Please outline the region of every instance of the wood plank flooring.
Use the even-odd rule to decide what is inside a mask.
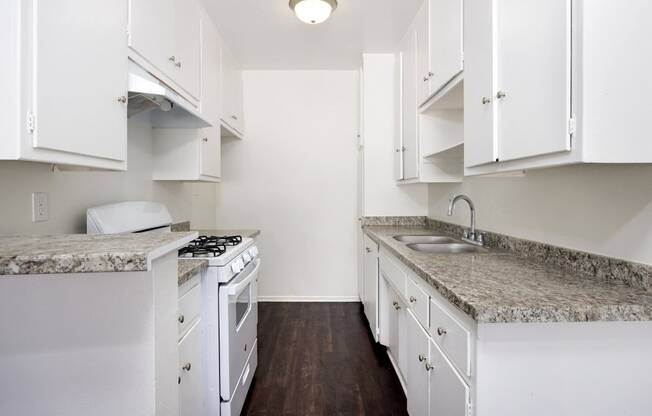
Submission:
[[[374,343],[360,303],[259,303],[259,364],[242,415],[302,415],[407,415],[405,396],[384,348]]]

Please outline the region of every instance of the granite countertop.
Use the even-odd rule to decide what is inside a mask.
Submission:
[[[178,259],[178,285],[180,286],[186,282],[199,271],[207,267],[209,263],[207,259]]]
[[[459,254],[433,254],[414,251],[391,237],[402,234],[429,234],[446,235],[446,233],[423,226],[365,226],[364,231],[371,238],[396,256],[452,303],[479,323],[557,322],[616,321],[652,321],[652,293],[642,288],[631,287],[621,282],[614,282],[525,258],[507,251],[490,250],[485,253]]]
[[[145,271],[151,269],[151,261],[186,244],[197,236],[196,232],[156,232],[148,233],[105,235],[72,234],[33,236],[0,236],[0,275],[47,274],[68,273]]]

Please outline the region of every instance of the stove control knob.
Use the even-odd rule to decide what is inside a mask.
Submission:
[[[249,252],[244,252],[242,256],[243,259],[245,263],[247,263],[252,260],[252,257]]]
[[[250,247],[252,248],[248,249],[248,253],[252,259],[256,257],[256,252],[255,247]]]
[[[237,261],[235,261],[231,263],[231,268],[234,273],[236,273],[240,272],[241,268],[240,269],[239,265]]]
[[[259,253],[257,246],[252,246],[250,250],[253,252],[253,257],[257,256]]]

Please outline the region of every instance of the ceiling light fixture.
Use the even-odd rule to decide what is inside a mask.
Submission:
[[[326,21],[337,7],[337,0],[290,0],[289,4],[290,8],[294,11],[298,19],[308,24],[318,24]]]

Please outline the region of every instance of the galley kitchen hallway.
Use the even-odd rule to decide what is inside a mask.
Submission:
[[[242,415],[406,415],[406,398],[386,353],[382,348],[373,343],[359,303],[259,303],[259,364],[251,390],[243,409]]]

